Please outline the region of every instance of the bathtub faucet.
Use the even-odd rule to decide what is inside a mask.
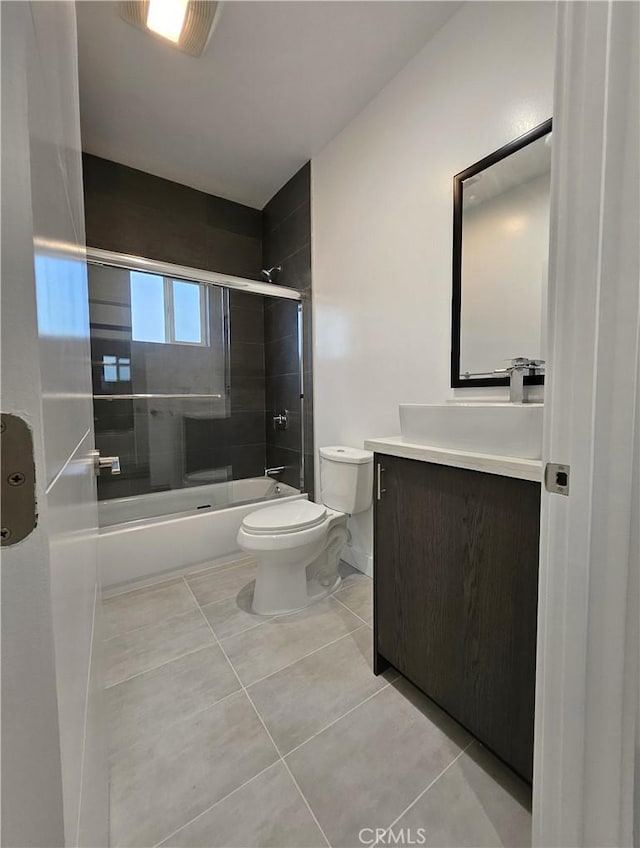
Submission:
[[[265,476],[270,477],[278,476],[285,471],[285,466],[276,466],[278,467],[265,468]]]

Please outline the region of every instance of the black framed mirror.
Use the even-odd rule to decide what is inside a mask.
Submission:
[[[551,146],[552,118],[455,175],[453,182],[453,261],[451,387],[509,385],[509,378],[505,370],[513,359],[520,357],[538,361],[545,361]],[[544,384],[543,374],[524,377],[527,384]]]

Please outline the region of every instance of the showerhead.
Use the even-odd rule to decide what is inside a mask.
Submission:
[[[282,271],[282,266],[275,266],[269,269],[262,269],[261,273],[266,279],[270,283],[274,283],[278,274]]]

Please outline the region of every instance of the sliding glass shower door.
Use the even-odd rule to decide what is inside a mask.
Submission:
[[[300,489],[302,469],[300,304],[296,301],[173,276],[101,264],[89,264],[92,365],[96,446],[103,456],[119,456],[121,472],[118,476],[103,470],[98,481],[98,500],[111,503],[112,523],[199,508],[214,508],[269,496],[267,469],[279,483]],[[238,481],[257,481],[255,486],[239,485]]]

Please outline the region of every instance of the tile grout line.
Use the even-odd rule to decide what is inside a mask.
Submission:
[[[255,685],[262,682],[299,662],[312,656],[325,648],[329,647],[361,630],[365,624],[359,624],[356,628],[326,643],[310,652],[262,677],[252,681],[248,684],[246,684],[247,688],[253,687]],[[222,647],[221,641],[220,646]]]
[[[174,577],[169,579],[140,589],[134,589],[127,592],[104,599],[100,602],[104,604],[113,599],[120,598],[127,594],[152,590],[156,587],[160,587],[169,583],[185,582],[199,612],[203,606],[211,606],[228,601],[235,597],[237,593],[233,593],[216,601],[201,606],[197,600],[187,580],[187,576]],[[143,624],[125,631],[120,632],[103,639],[103,644],[121,636],[125,636],[145,628],[156,626],[171,620],[183,616],[185,616],[197,610],[190,609],[185,612],[178,613],[174,615],[169,615],[151,623]],[[251,560],[246,562],[241,562],[219,570],[231,570],[235,568],[251,564]],[[263,624],[269,620],[263,622],[246,629],[252,629]]]
[[[129,588],[123,588],[121,592],[114,589],[103,590],[102,597],[102,603],[104,604],[110,601],[119,599],[131,594],[137,593],[141,593],[158,589],[173,583],[178,583],[182,575],[169,576],[144,585],[133,586]]]
[[[149,627],[155,627],[177,618],[184,617],[197,611],[196,609],[189,609],[189,610],[173,615],[169,615],[151,623],[149,623],[137,626],[129,630],[123,631],[103,639],[103,644],[106,644],[111,641],[118,638],[128,636],[133,633]]]
[[[262,717],[256,707],[252,699],[222,645],[216,636],[201,608],[199,607],[201,613],[208,625],[214,638],[218,644],[229,665],[233,671],[243,691],[273,746],[275,752],[284,766],[318,828],[328,847],[332,848],[329,841],[314,812],[275,742]]]
[[[230,639],[235,637],[249,632],[255,630],[260,627],[263,626],[273,619],[267,619],[267,620],[247,627],[243,629],[222,638],[225,639]],[[215,606],[217,602],[213,604],[204,605],[202,608],[203,612],[205,607]]]
[[[280,764],[280,760],[277,760],[272,763],[215,802],[210,806],[179,827],[167,836],[162,839],[161,842],[155,844],[152,848],[161,848],[168,840],[212,810],[222,803],[271,769]],[[232,694],[238,694],[239,690]]]
[[[286,758],[320,735],[347,716],[384,691],[392,685],[396,678],[386,683],[376,691],[371,694],[323,727],[306,739],[287,752],[284,756]]]
[[[346,609],[351,613],[358,618],[366,625],[370,628],[372,628],[372,624],[363,619],[360,615],[353,610],[338,598],[336,596],[342,589],[338,589],[336,593],[329,596],[334,598],[340,605]],[[344,588],[349,588],[347,587],[341,587]]]
[[[217,566],[213,566],[196,571],[191,571],[175,574],[142,586],[134,587],[104,597],[100,600],[104,604],[110,601],[120,599],[128,595],[150,591],[185,581],[190,577],[200,577],[209,572],[221,573],[237,568],[255,563],[255,558],[247,557],[244,559],[234,560]],[[211,603],[220,603],[229,599],[232,595],[227,597]]]
[[[238,688],[224,696],[191,714],[179,718],[169,724],[162,730],[148,739],[143,739],[127,746],[126,751],[133,750],[141,745],[151,745],[158,739],[184,722],[189,721],[220,705],[225,701],[241,693],[241,689]],[[112,767],[112,760],[122,752],[116,751],[108,755],[109,767]]]
[[[173,662],[196,653],[207,648],[210,648],[216,646],[209,643],[203,643],[203,644],[191,650],[144,670],[116,682],[103,686],[103,690],[106,691],[119,685],[130,681],[150,672],[155,671]]]
[[[233,569],[242,565],[251,564],[251,559],[241,561],[231,561],[218,566],[213,566],[194,572],[189,570],[189,566],[182,570],[168,574],[160,579],[154,579],[153,582],[143,583],[139,583],[126,588],[125,587],[106,589],[103,593],[103,602],[117,600],[132,594],[138,593],[142,593],[165,587],[170,584],[181,582],[184,577],[201,576],[208,572],[220,572]]]
[[[385,836],[404,816],[440,779],[465,753],[474,743],[475,739],[471,739],[464,748],[463,747],[450,763],[423,789],[403,811],[399,814],[385,830]],[[378,845],[382,844],[377,839],[372,848],[377,848]]]

